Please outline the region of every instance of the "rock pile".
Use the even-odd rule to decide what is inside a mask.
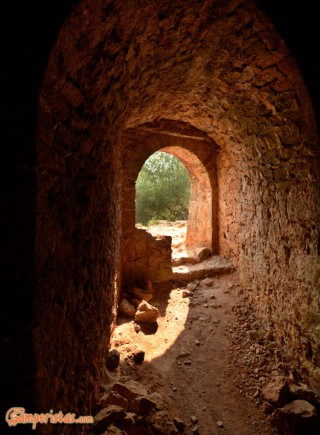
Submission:
[[[149,281],[146,289],[134,287],[126,293],[123,294],[122,299],[119,305],[119,312],[133,319],[137,322],[150,323],[155,323],[159,315],[159,310],[148,302],[153,298],[154,294],[154,290],[150,281]]]
[[[262,389],[262,395],[269,406],[265,408],[272,413],[271,418],[282,434],[287,435],[301,435],[305,434],[312,435],[320,435],[320,415],[318,411],[320,408],[320,402],[317,401],[315,393],[304,384],[294,384],[291,379],[283,376],[277,376],[272,378]]]
[[[132,435],[149,435],[156,434],[160,435],[175,434],[179,433],[175,420],[169,417],[168,412],[165,408],[164,400],[162,396],[156,392],[150,393],[146,387],[136,381],[124,379],[122,382],[115,382],[108,387],[104,387],[100,399],[93,409],[94,421],[91,431],[95,434],[121,434],[126,433]]]

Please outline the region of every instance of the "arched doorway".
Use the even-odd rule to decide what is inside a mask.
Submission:
[[[124,174],[122,190],[122,238],[121,242],[122,262],[122,289],[138,284],[144,287],[149,280],[156,285],[161,285],[170,280],[172,276],[171,259],[171,241],[164,238],[157,240],[146,235],[146,231],[135,228],[135,182],[144,163],[156,150],[168,153],[179,159],[183,164],[189,173],[191,189],[186,241],[187,254],[192,256],[200,249],[206,248],[213,254],[218,254],[218,190],[215,165],[217,150],[212,140],[200,131],[188,125],[188,136],[185,132],[187,126],[183,123],[162,120],[162,131],[144,126],[134,129],[127,130],[124,137],[123,170]]]
[[[267,19],[258,11],[252,2],[244,2],[244,7],[237,7],[231,2],[204,2],[201,11],[198,3],[179,4],[172,13],[177,25],[172,28],[172,20],[162,20],[161,5],[154,2],[134,3],[131,9],[120,3],[114,11],[84,0],[62,28],[51,55],[39,98],[38,141],[37,255],[36,264],[39,285],[36,310],[39,327],[35,335],[39,375],[53,383],[39,383],[39,399],[49,410],[52,403],[58,403],[62,409],[68,407],[68,396],[78,403],[83,399],[87,408],[91,401],[78,391],[89,391],[101,372],[100,363],[104,349],[103,340],[109,337],[109,326],[113,304],[113,289],[118,265],[122,275],[122,282],[131,277],[135,254],[132,236],[134,229],[134,191],[132,183],[145,159],[157,149],[179,145],[197,155],[209,173],[214,199],[219,178],[219,221],[216,200],[212,205],[212,228],[220,228],[219,244],[216,230],[212,235],[212,250],[237,257],[244,285],[257,309],[292,346],[292,353],[299,362],[303,342],[309,329],[302,336],[296,324],[296,306],[308,312],[311,299],[318,308],[318,255],[315,249],[319,236],[318,141],[312,109],[300,74],[290,54]],[[171,125],[149,125],[160,118],[172,119]],[[185,122],[185,128],[176,128],[178,120]],[[217,143],[220,147],[219,161],[216,166]],[[71,341],[76,352],[66,352]],[[306,239],[311,245],[304,254]],[[63,373],[56,382],[56,373]],[[48,360],[49,349],[54,356]],[[290,249],[290,260],[288,264],[288,245]]]

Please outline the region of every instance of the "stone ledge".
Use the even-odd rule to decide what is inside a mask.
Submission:
[[[235,272],[235,267],[230,260],[220,256],[213,256],[208,259],[200,263],[174,267],[172,268],[173,272],[173,281],[183,282],[195,279],[200,279],[217,274]]]

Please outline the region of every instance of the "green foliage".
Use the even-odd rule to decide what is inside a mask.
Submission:
[[[146,225],[149,221],[163,220],[167,220],[171,221],[187,219],[189,206],[190,192],[190,182],[188,173],[181,161],[170,154],[163,152],[156,152],[146,161],[140,172],[136,182],[136,222]]]

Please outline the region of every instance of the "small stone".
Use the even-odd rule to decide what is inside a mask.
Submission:
[[[110,405],[110,406],[106,408],[101,410],[98,414],[94,416],[94,422],[90,429],[94,432],[96,433],[100,433],[107,429],[109,425],[123,419],[126,413],[125,412],[121,407],[113,405]]]
[[[196,283],[189,283],[187,286],[187,291],[188,289],[191,293],[192,292],[196,289],[197,285]]]
[[[114,405],[118,406],[122,408],[126,411],[128,410],[128,406],[129,404],[128,400],[117,393],[111,391],[108,396],[104,399],[100,400],[94,407],[93,411],[93,415],[95,415],[103,409],[107,408],[110,405]]]
[[[156,407],[156,403],[152,400],[147,397],[143,396],[138,396],[130,402],[130,404],[129,409],[137,414],[142,415],[146,415],[150,413],[150,411]]]
[[[224,428],[224,423],[221,421],[217,421],[217,426],[220,428]]]
[[[141,329],[140,325],[136,324],[135,323],[134,328],[137,333],[141,331]]]
[[[297,399],[305,400],[311,402],[315,401],[315,392],[308,388],[308,386],[304,384],[294,384],[290,386],[290,391],[294,398]]]
[[[207,278],[203,280],[202,279],[201,284],[202,286],[211,287],[213,286],[213,280],[209,278]]]
[[[264,402],[262,406],[262,412],[268,415],[273,413],[272,412],[275,410],[275,407],[271,404],[268,402]]]
[[[189,356],[190,354],[190,352],[187,352],[183,351],[175,358],[182,358],[186,356]]]
[[[105,361],[106,368],[111,371],[115,370],[119,365],[120,363],[120,353],[118,350],[114,349],[112,349],[108,354]]]
[[[150,433],[150,429],[149,425],[144,418],[143,418],[135,413],[131,412],[127,412],[125,417],[121,421],[117,422],[117,428],[118,426],[121,430],[121,434],[140,435],[148,433],[149,434]],[[103,434],[105,435],[109,435],[108,431],[107,434]]]
[[[198,347],[200,345],[200,341],[197,339],[196,338],[195,343]]]
[[[159,311],[158,309],[147,302],[146,301],[142,301],[139,305],[135,314],[134,320],[137,322],[143,322],[152,323],[156,321],[159,316]]]
[[[296,400],[280,408],[276,409],[272,416],[274,422],[280,431],[282,433],[286,435],[312,434],[318,434],[320,420],[316,408],[308,402],[304,400]]]
[[[199,430],[198,426],[195,426],[192,430],[192,434],[197,435],[199,435]]]
[[[199,261],[203,261],[207,259],[211,256],[211,252],[209,248],[205,247],[195,248],[195,255],[198,257]]]
[[[172,391],[176,392],[178,390],[176,389],[178,388],[174,387],[173,386]]]
[[[192,363],[192,361],[191,360],[187,360],[183,363],[186,365],[191,365]]]
[[[290,391],[288,383],[286,378],[282,376],[274,376],[271,380],[267,385],[262,388],[262,393],[264,398],[271,403],[276,406],[281,407],[290,400]]]
[[[195,424],[198,422],[198,418],[195,416],[191,416],[191,421],[194,425]]]
[[[183,430],[184,432],[185,427],[185,423],[183,422],[184,421],[178,418],[174,418],[173,420],[174,424],[178,430],[182,432]]]
[[[143,360],[144,362],[145,352],[141,350],[139,350],[132,353],[133,359],[136,365],[137,364],[142,364]]]
[[[120,382],[116,382],[112,387],[111,391],[117,392],[119,394],[123,397],[130,401],[134,399],[135,397],[140,396],[146,396],[148,393],[146,387],[133,380],[131,380],[125,383]]]
[[[183,290],[182,293],[182,297],[184,298],[192,296],[192,292],[188,290]]]
[[[125,299],[123,299],[119,305],[119,311],[129,317],[134,317],[136,311],[135,307],[131,304]]]

